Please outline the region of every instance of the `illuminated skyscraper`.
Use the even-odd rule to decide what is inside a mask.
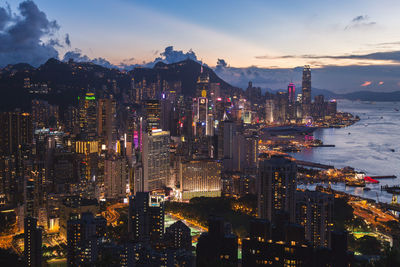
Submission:
[[[201,69],[200,74],[197,81],[196,90],[196,97],[209,97],[210,92],[210,80],[209,75],[207,71],[204,71],[203,66],[201,66]]]
[[[296,100],[295,87],[296,86],[292,83],[291,82],[288,86],[288,90],[287,91],[289,104],[294,104]]]
[[[142,155],[143,171],[143,177],[144,181],[143,185],[145,191],[151,191],[163,188],[166,184],[169,174],[170,162],[169,154],[170,134],[168,131],[163,131],[160,129],[156,129],[149,133],[144,134],[143,139],[143,151]]]
[[[297,223],[305,227],[305,238],[312,243],[314,247],[327,247],[330,245],[329,239],[330,233],[333,229],[333,195],[317,191],[307,191],[303,192],[296,192],[296,223]]]
[[[291,222],[294,222],[295,218],[295,198],[296,184],[297,166],[295,162],[282,156],[273,156],[261,155],[259,159],[259,166],[257,183],[258,193],[258,214],[260,218],[269,220],[269,221],[274,222],[277,213],[282,211],[288,214]]]
[[[106,145],[109,149],[113,147],[113,141],[115,141],[117,137],[116,128],[116,103],[115,99],[98,99],[97,122],[97,131],[98,135],[104,138]]]
[[[310,116],[311,116],[311,70],[309,65],[305,65],[303,70],[302,83],[302,98],[303,116],[304,118]]]
[[[274,99],[268,99],[266,100],[265,111],[265,116],[266,114],[265,122],[270,124],[274,122],[274,112],[275,108]]]
[[[97,135],[97,116],[96,99],[94,93],[87,92],[85,96],[79,99],[79,122],[81,137],[85,140],[94,140]]]
[[[120,157],[114,156],[105,159],[104,166],[104,175],[105,197],[108,199],[121,199],[126,197],[129,183],[128,176],[129,168],[125,157],[121,156]]]
[[[24,221],[24,250],[25,260],[26,266],[31,267],[42,267],[42,229],[37,227],[37,219],[30,217],[26,217]]]
[[[158,100],[146,100],[144,103],[144,108],[146,117],[147,127],[147,131],[150,132],[154,129],[161,129],[161,121],[160,123],[161,117],[161,108],[160,101]]]

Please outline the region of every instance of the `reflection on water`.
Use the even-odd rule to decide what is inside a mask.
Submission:
[[[298,159],[332,165],[339,168],[350,166],[371,176],[382,175],[393,175],[400,176],[400,111],[400,102],[378,102],[374,103],[366,102],[338,100],[338,110],[349,112],[360,117],[360,121],[349,127],[339,129],[335,128],[329,129],[320,129],[314,132],[315,138],[321,139],[326,144],[334,144],[336,147],[325,147],[306,149],[298,153],[291,154]],[[400,184],[400,178],[395,179],[386,179],[380,180],[380,184],[366,184],[372,190],[366,191],[360,188],[347,187],[343,184],[332,185],[332,188],[339,190],[366,197],[388,202],[392,200],[392,196],[380,190],[381,185],[389,185]]]

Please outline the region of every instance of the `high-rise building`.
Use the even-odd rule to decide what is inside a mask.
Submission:
[[[166,184],[167,179],[170,174],[170,159],[169,155],[170,133],[167,131],[163,131],[160,129],[155,129],[149,133],[145,133],[143,137],[143,151],[142,156],[144,185],[144,191],[152,191],[158,189],[162,189]]]
[[[96,98],[94,93],[87,92],[84,97],[79,98],[79,123],[81,136],[82,140],[86,140],[90,141],[94,140],[97,135],[97,115]]]
[[[113,142],[117,139],[116,124],[116,103],[115,99],[109,98],[104,99],[98,99],[97,120],[97,132],[98,136],[100,136],[104,138],[106,146],[109,149],[113,148]]]
[[[105,159],[104,164],[104,176],[105,198],[108,199],[121,199],[126,198],[129,187],[129,167],[126,158],[122,156],[117,156],[113,155]]]
[[[333,195],[317,191],[309,191],[307,190],[303,192],[296,192],[296,223],[297,223],[305,227],[305,238],[309,241],[316,247],[328,247],[330,244],[329,239],[330,233],[333,229]]]
[[[128,229],[131,240],[135,242],[156,242],[161,240],[164,235],[164,195],[152,195],[148,192],[138,192],[129,198],[128,223]]]
[[[104,238],[106,231],[106,219],[99,217],[95,217],[92,213],[88,212],[89,213],[83,213],[76,219],[69,220],[67,224],[67,262],[68,266],[93,266],[98,258],[99,253],[98,248],[98,244],[102,238]]]
[[[295,87],[294,83],[289,83],[287,91],[288,99],[289,104],[294,104],[296,102],[296,98]]]
[[[205,69],[201,66],[200,74],[197,81],[196,88],[196,97],[205,97],[203,98],[209,97],[210,85],[210,80],[208,72],[203,70]]]
[[[196,267],[211,266],[237,266],[238,256],[238,237],[232,233],[229,227],[225,227],[224,222],[222,218],[216,217],[210,217],[208,221],[208,232],[202,233],[198,240],[198,243],[196,249]]]
[[[0,155],[16,155],[24,146],[32,144],[33,134],[32,116],[28,113],[14,112],[4,112],[0,114]]]
[[[214,192],[218,195],[220,195],[221,187],[221,169],[222,167],[220,161],[209,159],[201,159],[197,160],[193,160],[184,162],[180,162],[179,171],[178,176],[183,199],[189,199],[195,196],[201,196],[203,192],[206,195],[210,196],[209,192]]]
[[[53,127],[57,126],[57,122],[59,118],[59,110],[58,106],[54,105],[50,105],[47,101],[34,99],[36,100],[32,100],[32,120],[35,127],[36,128]]]
[[[192,248],[192,242],[191,231],[189,227],[180,220],[166,228],[165,237],[171,243],[171,247],[175,249],[180,249],[191,250]]]
[[[271,266],[314,266],[313,252],[313,248],[304,242],[304,238],[301,238],[298,234],[300,229],[295,225],[289,224],[281,225],[283,234],[281,238],[275,239],[272,231],[270,222],[266,220],[252,220],[250,223],[250,236],[242,241],[242,266],[256,266],[254,267],[270,265]]]
[[[303,116],[305,118],[311,115],[311,70],[309,65],[305,65],[303,69],[302,84],[302,98]]]
[[[288,214],[291,222],[294,222],[295,218],[295,198],[296,184],[297,166],[295,162],[283,156],[278,155],[268,156],[264,154],[259,157],[259,166],[257,182],[258,194],[258,216],[263,219],[266,219],[272,222],[274,222],[277,212],[284,212]]]
[[[265,121],[266,123],[270,124],[274,122],[274,116],[275,118],[274,112],[275,108],[274,99],[268,99],[266,100],[265,111],[265,116],[266,114]]]
[[[144,109],[146,117],[147,127],[147,132],[150,132],[155,129],[161,129],[161,108],[160,101],[158,100],[148,100],[144,101]]]
[[[29,216],[24,219],[24,253],[26,266],[33,267],[42,267],[42,229],[37,227],[37,219]]]

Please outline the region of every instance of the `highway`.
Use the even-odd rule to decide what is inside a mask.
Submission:
[[[105,218],[106,218],[108,226],[109,225],[111,225],[117,222],[120,216],[120,214],[115,210],[118,209],[129,207],[127,203],[117,203],[107,207],[107,211],[102,212],[102,216]]]

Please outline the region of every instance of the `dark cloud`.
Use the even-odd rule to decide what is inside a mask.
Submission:
[[[40,11],[33,1],[23,1],[18,7],[19,15],[12,13],[9,6],[4,7],[0,7],[0,67],[10,64],[14,64],[22,62],[37,66],[45,62],[50,58],[58,58],[58,53],[55,47],[60,45],[58,41],[52,37],[59,28],[59,26],[55,20],[50,21],[44,12]],[[46,44],[42,39],[50,39]]]
[[[220,69],[224,68],[228,66],[227,62],[223,59],[218,59],[217,62],[216,69]]]
[[[363,28],[373,26],[377,23],[375,22],[370,20],[369,16],[365,15],[359,15],[352,19],[348,25],[344,28],[344,30],[348,30],[354,28]]]
[[[71,45],[71,43],[70,38],[68,32],[65,36],[65,42],[68,47],[72,46]]]

